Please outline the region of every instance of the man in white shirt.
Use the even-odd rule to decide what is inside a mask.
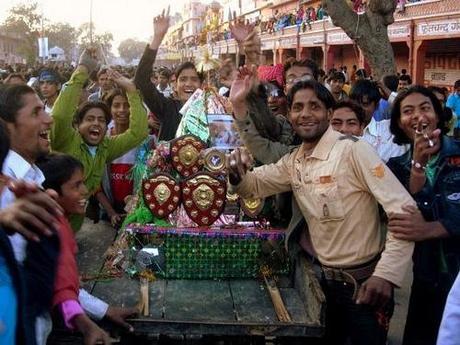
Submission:
[[[398,145],[393,142],[393,135],[390,130],[390,120],[376,121],[373,117],[370,122],[364,129],[362,138],[372,146],[373,146],[379,156],[384,162],[388,162],[389,159],[393,157],[397,157],[402,155],[409,149],[408,145]]]
[[[108,74],[108,70],[107,68],[103,68],[98,71],[97,76],[97,81],[99,88],[99,90],[93,93],[88,97],[88,101],[93,102],[102,101],[104,96],[111,90],[115,87],[111,79],[109,79]]]
[[[13,180],[23,180],[34,183],[40,186],[44,180],[43,174],[34,164],[38,157],[49,152],[50,146],[48,135],[52,122],[51,116],[44,110],[44,105],[33,89],[25,85],[9,87],[3,93],[1,99],[2,110],[0,116],[5,122],[11,138],[11,147],[3,167],[3,175]],[[38,344],[44,344],[52,326],[48,313],[44,313],[37,317],[35,332]],[[10,239],[16,259],[21,266],[26,258],[27,240],[17,232]],[[10,190],[6,190],[1,194],[0,205],[1,209],[11,205],[16,198]],[[51,284],[52,289],[52,282],[45,281],[45,285]],[[49,263],[57,263],[52,258]],[[57,253],[52,252],[51,258]],[[60,248],[54,248],[57,252]]]
[[[44,175],[35,163],[39,157],[48,153],[50,149],[50,143],[48,138],[53,118],[44,110],[44,104],[33,89],[25,85],[11,87],[0,93],[0,117],[5,123],[10,135],[11,147],[3,166],[3,175],[12,180],[23,180],[40,186],[44,181]],[[44,344],[52,326],[48,313],[43,313],[36,319],[35,330],[36,340],[38,345]],[[27,241],[21,234],[16,233],[9,238],[17,261],[21,266],[26,259]],[[101,301],[95,304],[94,297],[91,301],[89,313],[102,319],[107,310],[107,304]],[[4,209],[13,203],[16,197],[10,190],[5,189],[0,198],[0,209]],[[84,303],[89,299],[86,292],[81,293],[85,299],[80,301],[85,310],[89,306]],[[102,334],[98,334],[99,338],[103,340]]]
[[[157,87],[158,91],[162,93],[165,97],[171,97],[173,93],[173,90],[169,84],[171,74],[169,70],[165,68],[161,68],[158,73],[158,83]]]
[[[360,104],[366,112],[365,125],[362,138],[372,146],[373,146],[381,159],[386,163],[390,158],[399,156],[403,154],[408,150],[407,146],[396,145],[393,141],[393,136],[390,130],[390,120],[385,118],[380,114],[383,110],[378,108],[381,97],[379,89],[377,84],[367,80],[357,82],[351,91],[350,98]]]

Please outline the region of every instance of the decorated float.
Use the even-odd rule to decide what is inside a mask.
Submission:
[[[181,110],[183,118],[174,140],[144,147],[132,172],[135,187],[134,194],[126,203],[127,216],[114,243],[107,252],[101,276],[116,278],[108,283],[95,282],[92,288],[95,294],[108,300],[127,305],[138,302],[142,317],[132,321],[137,332],[144,334],[246,336],[250,335],[297,336],[320,336],[323,331],[322,293],[311,269],[304,265],[304,259],[294,262],[289,260],[284,248],[284,229],[273,226],[263,212],[265,201],[260,199],[246,200],[228,191],[225,165],[226,153],[240,145],[229,105],[212,88],[196,91]]]

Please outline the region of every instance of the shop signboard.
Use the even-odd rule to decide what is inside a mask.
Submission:
[[[460,34],[460,17],[455,19],[449,19],[429,22],[421,23],[417,24],[417,36],[423,37],[426,36],[450,36],[454,34]]]

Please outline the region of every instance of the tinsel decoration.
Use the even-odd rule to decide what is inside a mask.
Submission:
[[[143,224],[154,224],[160,226],[166,226],[164,227],[170,226],[170,223],[163,219],[157,218],[154,216],[146,206],[144,201],[142,197],[139,198],[137,208],[130,214],[128,214],[123,223],[121,228],[124,229],[127,225],[132,224],[138,223]]]

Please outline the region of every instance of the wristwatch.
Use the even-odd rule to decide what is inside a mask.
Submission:
[[[413,160],[411,162],[412,167],[416,167],[414,168],[425,171],[426,170],[426,166],[425,166],[420,163]]]

